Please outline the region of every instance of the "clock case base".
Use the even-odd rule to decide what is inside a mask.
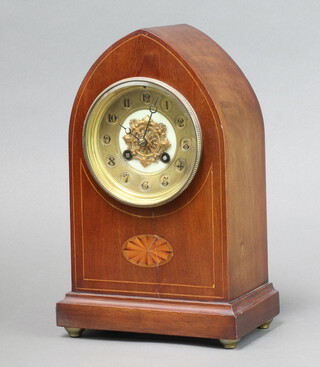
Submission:
[[[279,294],[273,287],[272,283],[268,283],[238,298],[231,301],[214,302],[171,300],[147,298],[90,294],[73,292],[67,293],[65,299],[57,303],[57,325],[69,328],[108,330],[183,336],[218,339],[239,339],[261,325],[270,320],[279,313]]]

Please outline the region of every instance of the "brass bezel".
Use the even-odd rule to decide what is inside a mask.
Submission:
[[[200,123],[194,110],[185,97],[179,92],[167,84],[155,79],[143,77],[135,77],[121,80],[111,85],[99,94],[91,106],[86,116],[83,131],[83,149],[85,160],[90,171],[95,180],[102,189],[115,199],[127,205],[138,207],[154,207],[166,204],[174,199],[182,193],[189,185],[193,179],[197,171],[200,161],[202,150],[202,139]],[[192,167],[188,167],[188,172],[181,176],[181,187],[177,188],[179,182],[171,188],[166,190],[159,188],[159,190],[151,193],[147,191],[139,193],[130,191],[128,187],[121,184],[114,178],[115,174],[109,174],[99,153],[99,131],[102,118],[111,95],[120,89],[143,85],[152,88],[165,90],[179,100],[182,104],[190,117],[192,123],[189,129],[192,133],[192,137],[194,141],[194,146],[188,153],[193,161]],[[163,171],[153,173],[149,173],[147,177],[159,176],[163,175]],[[176,127],[173,121],[170,121],[176,133],[181,134],[180,129]],[[111,169],[120,176],[117,166]],[[117,161],[123,166],[121,153]],[[115,127],[114,130],[121,130],[121,127]],[[126,167],[129,171],[134,169]],[[173,161],[169,167],[173,166]]]

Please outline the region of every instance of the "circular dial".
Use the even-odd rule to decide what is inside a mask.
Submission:
[[[197,170],[200,161],[202,140],[200,127],[196,114],[187,100],[177,91],[163,82],[148,78],[129,78],[113,84],[99,95],[90,108],[85,121],[83,135],[83,148],[86,161],[93,176],[99,185],[110,195],[121,202],[132,206],[149,207],[162,205],[174,199],[185,190],[192,180]]]

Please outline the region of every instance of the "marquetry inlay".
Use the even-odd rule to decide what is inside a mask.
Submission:
[[[122,249],[124,257],[131,263],[143,267],[154,267],[162,265],[168,263],[172,259],[173,255],[173,250],[171,246],[167,240],[157,235],[145,234],[134,236],[125,242]]]

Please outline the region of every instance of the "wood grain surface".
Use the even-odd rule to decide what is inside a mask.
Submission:
[[[188,336],[218,339],[239,339],[268,320],[272,319],[279,311],[279,301],[278,292],[273,289],[272,284],[269,283],[232,302],[205,302],[168,300],[125,296],[121,297],[75,293],[68,293],[63,301],[57,304],[57,325],[82,328],[86,329],[109,330]]]
[[[72,291],[58,307],[58,324],[63,326],[102,328],[118,330],[131,330],[163,333],[165,328],[156,328],[157,315],[166,315],[164,308],[160,313],[153,308],[143,315],[143,322],[130,321],[132,326],[125,326],[133,316],[141,319],[141,311],[127,308],[135,297],[148,297],[162,307],[170,306],[173,299],[182,307],[184,301],[196,303],[196,311],[186,311],[176,322],[182,324],[167,332],[174,334],[233,338],[249,331],[278,313],[279,305],[278,293],[268,284],[264,136],[263,120],[257,99],[248,81],[233,60],[210,38],[195,28],[185,25],[177,25],[139,30],[123,38],[103,53],[90,69],[80,87],[73,106],[69,131],[72,264]],[[106,194],[95,182],[85,164],[82,147],[82,133],[84,121],[90,106],[97,96],[112,83],[134,76],[158,79],[178,90],[192,105],[199,119],[203,135],[203,153],[199,169],[192,183],[185,192],[173,201],[157,208],[134,208],[118,202]],[[122,245],[130,238],[144,233],[164,237],[172,247],[174,255],[169,263],[157,267],[139,267],[129,262],[122,254]],[[242,316],[236,315],[236,299],[251,292],[255,301]],[[210,302],[213,317],[210,328],[204,324],[202,307],[203,301]],[[230,311],[230,324],[227,328],[223,318],[214,314],[221,307]],[[103,307],[87,304],[89,297],[86,293],[100,294],[96,300],[103,303]],[[98,309],[101,313],[102,323],[89,319]],[[192,322],[203,326],[193,333],[187,323]],[[260,303],[261,294],[256,289],[268,289]],[[108,308],[117,321],[116,325],[107,314]],[[119,303],[124,296],[126,300],[125,311]],[[247,297],[239,305],[246,303]]]

